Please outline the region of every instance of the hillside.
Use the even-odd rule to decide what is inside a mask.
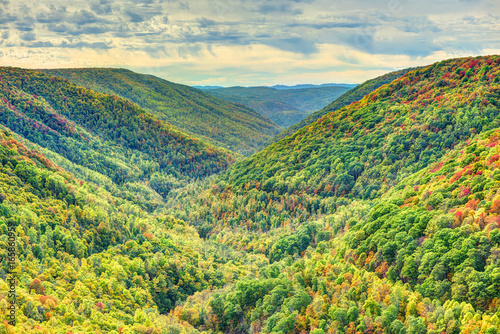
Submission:
[[[410,176],[375,201],[355,201],[318,221],[304,225],[292,233],[273,239],[269,257],[281,253],[273,263],[260,269],[258,278],[245,278],[225,290],[208,297],[196,293],[174,311],[180,318],[193,324],[202,314],[207,321],[195,324],[199,330],[250,333],[311,333],[315,334],[336,333],[496,333],[500,325],[499,284],[500,214],[499,130],[495,129],[458,146],[432,165]],[[260,243],[266,243],[269,237],[261,237]]]
[[[485,58],[449,60],[410,72],[398,79],[377,89],[359,101],[326,115],[310,125],[236,164],[219,178],[219,182],[206,192],[202,201],[204,206],[201,211],[194,207],[187,210],[185,219],[199,225],[200,231],[218,231],[225,226],[245,226],[249,229],[264,231],[287,224],[304,222],[319,214],[328,212],[349,199],[375,199],[403,178],[435,162],[451,148],[476,134],[499,126],[498,93],[498,74],[500,58]]]
[[[312,123],[328,113],[335,111],[341,108],[361,99],[371,92],[385,84],[389,83],[412,70],[413,69],[404,69],[399,71],[388,73],[376,78],[367,81],[349,90],[334,100],[329,101],[328,104],[321,109],[309,115],[295,124],[284,130],[270,141],[267,144],[273,143],[293,134],[302,128]]]
[[[31,150],[21,142],[19,137],[2,127],[0,134],[0,215],[2,274],[0,281],[0,308],[5,312],[9,290],[5,275],[8,271],[16,280],[16,327],[9,326],[9,333],[72,332],[116,333],[121,332],[179,332],[184,329],[180,323],[166,319],[163,315],[196,291],[225,285],[246,272],[255,271],[255,267],[249,261],[243,270],[234,265],[242,255],[223,246],[201,240],[194,229],[174,217],[149,214],[129,201],[121,199],[94,184],[81,181],[59,167],[35,150]],[[7,253],[10,245],[6,233],[13,233],[16,241],[13,253]],[[4,261],[8,254],[16,259],[12,263]],[[2,323],[0,327],[7,332],[6,323]]]
[[[222,147],[246,155],[253,153],[258,147],[278,133],[281,129],[275,124],[250,108],[221,100],[196,89],[184,85],[176,84],[154,76],[135,73],[128,70],[120,69],[91,68],[93,69],[73,69],[41,70],[48,74],[66,79],[75,84],[102,93],[119,96],[130,100],[138,105],[146,111],[188,133]]]
[[[228,101],[245,105],[252,108],[282,127],[286,128],[302,120],[313,112],[322,108],[355,86],[356,85],[336,85],[306,87],[302,88],[298,87],[276,86],[278,87],[235,87],[212,89],[205,90],[207,93]]]
[[[230,153],[181,132],[168,123],[161,120],[123,98],[94,92],[74,85],[64,80],[38,72],[12,68],[0,68],[0,123],[34,143],[60,155],[75,164],[104,175],[119,185],[141,182],[150,186],[158,193],[164,195],[173,187],[178,186],[179,181],[206,177],[227,168],[235,160]]]
[[[170,202],[182,201],[185,210],[178,208],[171,210],[197,227],[202,236],[248,253],[265,255],[270,264],[261,268],[257,278],[245,278],[211,294],[195,294],[174,310],[177,317],[190,323],[200,331],[231,333],[462,333],[471,332],[497,333],[500,323],[498,252],[500,248],[499,218],[500,92],[500,56],[448,60],[410,72],[372,92],[358,102],[326,115],[293,135],[234,165],[214,183],[199,189],[189,189]],[[187,207],[187,197],[202,194]]]

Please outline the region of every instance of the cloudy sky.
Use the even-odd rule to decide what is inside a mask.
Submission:
[[[89,67],[124,67],[138,72],[154,74],[172,81],[194,85],[253,85],[344,82],[357,83],[395,69],[426,64],[452,57],[487,54],[500,54],[500,0],[84,0],[0,0],[0,66],[14,66],[30,68]]]

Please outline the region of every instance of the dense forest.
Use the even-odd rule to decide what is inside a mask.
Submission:
[[[119,96],[130,100],[138,105],[146,111],[188,133],[211,143],[245,155],[251,154],[265,142],[269,140],[282,129],[270,120],[244,105],[227,102],[197,89],[175,83],[150,75],[139,74],[129,70],[121,69],[92,68],[90,69],[70,69],[44,70],[45,73],[66,79],[75,84],[102,93]]]
[[[214,228],[218,231],[225,226],[246,226],[251,230],[264,231],[293,222],[302,223],[319,214],[331,212],[337,205],[351,199],[373,199],[379,197],[403,178],[433,163],[456,145],[478,133],[500,127],[500,114],[497,104],[498,66],[497,59],[481,58],[468,61],[459,60],[444,61],[425,68],[413,71],[374,91],[359,101],[324,116],[308,126],[236,164],[218,178],[217,182],[189,210],[184,203],[185,213],[184,218],[202,226],[203,231]],[[181,192],[178,197],[185,196],[189,192]]]
[[[93,332],[106,333],[130,332],[153,333],[159,325],[169,333],[176,332],[179,325],[166,323],[163,315],[196,291],[223,286],[238,277],[256,270],[249,261],[245,267],[236,265],[241,255],[229,248],[200,240],[195,230],[173,216],[151,215],[129,201],[117,198],[99,186],[79,180],[53,163],[38,152],[28,148],[10,131],[2,129],[0,133],[0,205],[1,255],[3,263],[0,272],[0,308],[4,313],[9,303],[6,298],[9,289],[5,280],[11,264],[7,263],[8,238],[6,234],[11,225],[15,226],[16,239],[14,271],[17,281],[16,291],[18,307],[15,333]],[[3,332],[7,328],[1,324]]]
[[[449,59],[425,67],[387,74],[355,89],[310,123],[247,158],[237,160],[238,154],[209,144],[183,132],[138,105],[120,97],[98,93],[40,72],[9,68],[0,69],[0,227],[1,233],[0,308],[6,316],[11,300],[9,276],[16,276],[16,325],[0,323],[0,333],[75,333],[272,334],[383,333],[405,334],[473,333],[498,334],[500,311],[500,56]],[[14,263],[9,255],[12,232],[16,239]]]
[[[202,178],[225,169],[234,161],[235,155],[229,151],[209,145],[201,140],[183,133],[168,123],[147,112],[129,101],[115,96],[97,93],[43,73],[12,68],[1,68],[0,73],[0,122],[26,139],[62,156],[73,163],[104,175],[120,186],[133,182],[148,183],[154,191],[163,196],[167,194],[170,189],[179,185],[181,181]]]
[[[374,90],[385,84],[389,83],[407,73],[413,69],[404,69],[399,71],[388,73],[379,77],[369,80],[349,90],[323,108],[309,115],[295,124],[291,125],[273,138],[270,142],[275,142],[293,134],[302,128],[316,121],[323,116],[329,113],[337,110],[352,103],[361,99]]]
[[[343,84],[336,85],[299,88],[291,87],[285,88],[286,86],[277,88],[269,87],[231,87],[205,90],[208,94],[213,95],[225,100],[249,106],[282,127],[287,128],[297,123],[308,116],[312,113],[321,109],[355,86]]]

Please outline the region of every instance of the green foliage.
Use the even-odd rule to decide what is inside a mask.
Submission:
[[[1,68],[0,73],[2,79],[0,83],[0,122],[7,127],[30,141],[58,154],[73,163],[106,176],[119,186],[129,182],[150,182],[153,189],[163,196],[183,181],[195,178],[202,178],[227,168],[235,160],[227,151],[209,145],[197,139],[182,133],[169,124],[148,113],[126,100],[114,96],[101,94],[76,86],[65,81],[39,72],[10,68]]]
[[[14,275],[17,279],[17,329],[19,333],[44,330],[108,332],[121,331],[153,332],[166,328],[183,328],[177,321],[166,326],[165,314],[196,291],[224,286],[244,272],[229,264],[242,256],[237,252],[200,240],[195,230],[171,216],[149,214],[133,203],[117,197],[96,185],[81,182],[39,153],[26,147],[9,131],[3,129],[0,133],[0,191],[3,200],[0,206],[1,254],[3,261],[0,271],[0,308],[8,296],[7,273],[8,226],[15,225],[16,257]]]
[[[124,69],[107,69],[93,68],[91,69],[71,69],[43,70],[48,74],[66,79],[75,84],[101,93],[119,96],[130,100],[146,111],[188,133],[218,146],[247,155],[252,153],[266,141],[279,132],[280,128],[263,116],[251,109],[242,105],[230,103],[193,88],[164,80],[154,76],[135,73]]]
[[[448,60],[409,73],[371,93],[357,103],[340,109],[255,155],[232,166],[227,172],[195,181],[184,159],[172,170],[155,161],[154,154],[170,154],[161,146],[154,152],[132,149],[133,141],[110,140],[113,130],[97,135],[100,125],[80,126],[88,119],[62,105],[60,117],[80,117],[76,123],[49,120],[50,97],[38,100],[41,108],[24,123],[27,133],[51,134],[53,130],[68,141],[109,144],[95,153],[138,176],[130,183],[108,176],[108,170],[70,157],[87,147],[75,145],[59,151],[45,137],[37,139],[37,145],[4,129],[0,134],[0,258],[7,258],[8,228],[15,225],[18,274],[18,327],[10,330],[21,333],[58,332],[215,334],[222,333],[483,333],[494,334],[500,326],[500,224],[500,130],[497,122],[500,56]],[[14,75],[15,85],[1,93],[13,101],[2,100],[2,114],[15,114],[19,124],[32,111],[18,112],[27,95],[13,87],[32,90],[29,77]],[[0,310],[7,311],[6,260],[0,268]],[[58,166],[62,166],[95,181],[85,183]],[[151,187],[170,188],[164,199],[152,192]],[[141,157],[127,162],[131,149]],[[139,191],[140,200],[129,195]]]
[[[355,199],[371,200],[380,196],[404,178],[436,162],[452,148],[478,133],[495,128],[500,124],[500,113],[493,103],[482,103],[483,99],[488,100],[497,94],[498,85],[491,80],[499,71],[497,61],[484,57],[444,61],[421,69],[411,71],[374,91],[359,101],[329,114],[248,158],[238,162],[222,175],[210,189],[199,191],[198,199],[187,205],[183,193],[173,193],[173,198],[184,207],[185,219],[214,235],[224,226],[236,227],[264,231],[289,225],[295,226],[333,211],[337,208]],[[489,66],[490,79],[486,81],[474,80],[467,84],[461,83],[459,74],[455,74],[455,68],[461,67],[481,69]],[[444,195],[437,193],[425,198],[429,207],[436,207],[447,201]],[[446,85],[436,88],[435,83],[440,80],[446,80]],[[418,234],[423,223],[407,233]],[[426,176],[419,180],[421,184],[428,183],[430,176]],[[404,199],[395,199],[393,204],[400,207]],[[372,227],[377,229],[380,222],[372,221]],[[482,192],[478,190],[475,195],[481,200]],[[479,183],[473,187],[482,188],[484,183]],[[476,159],[472,152],[467,159]],[[461,163],[467,165],[472,161],[465,160]],[[410,196],[410,188],[405,196]]]
[[[493,80],[499,73],[500,57],[479,57],[446,61],[409,73],[369,95],[357,103],[328,115],[293,135],[234,165],[214,182],[199,187],[172,193],[171,209],[194,225],[202,221],[208,239],[231,245],[252,255],[263,253],[272,263],[260,270],[262,277],[276,281],[276,286],[245,305],[223,329],[217,326],[218,320],[206,322],[197,328],[204,331],[284,333],[356,333],[450,333],[490,331],[499,326],[498,254],[500,235],[498,222],[500,211],[498,164],[500,153],[498,122],[498,86]],[[205,303],[194,295],[179,310],[189,307],[195,314],[206,308]],[[239,289],[234,283],[220,295],[225,304]],[[185,203],[198,192],[196,203],[190,202],[189,208],[196,216],[178,209],[178,202]],[[462,82],[462,71],[455,72],[457,67],[471,69],[467,83]],[[308,296],[304,303],[291,307],[294,296]],[[475,80],[479,71],[488,72],[489,80]],[[285,278],[288,284],[278,284]]]
[[[300,129],[309,125],[321,118],[323,116],[329,113],[337,110],[352,103],[360,100],[368,94],[385,84],[389,83],[411,71],[413,69],[405,69],[403,70],[389,73],[379,77],[367,81],[347,91],[320,110],[313,113],[299,122],[291,126],[273,138],[271,142],[276,142],[288,136],[292,135]]]

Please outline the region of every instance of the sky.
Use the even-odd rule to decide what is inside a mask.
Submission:
[[[0,0],[0,66],[12,66],[30,68],[120,67],[155,75],[171,81],[190,85],[247,86],[283,84],[359,83],[397,69],[430,64],[444,59],[475,55],[500,54],[500,0],[84,0]]]

